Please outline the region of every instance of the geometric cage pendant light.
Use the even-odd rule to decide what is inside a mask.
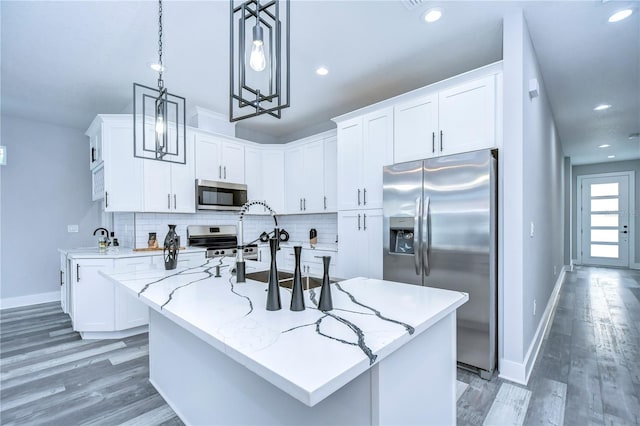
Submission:
[[[230,81],[229,118],[231,122],[266,114],[280,119],[282,109],[290,107],[290,0],[230,0]]]
[[[133,82],[133,115],[134,157],[182,164],[186,164],[186,99],[168,92],[164,85],[163,74],[164,70],[163,59],[163,17],[162,0],[158,0],[158,72],[157,89]]]

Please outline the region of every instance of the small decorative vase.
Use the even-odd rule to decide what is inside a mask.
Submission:
[[[176,225],[169,225],[169,230],[165,238],[163,252],[166,270],[171,270],[177,268],[177,260],[179,248],[179,236],[176,234],[175,229]]]
[[[295,264],[293,281],[291,302],[290,309],[292,311],[300,311],[305,310],[305,306],[301,273],[300,264],[301,258],[301,254],[302,246],[294,246]]]
[[[281,310],[281,302],[280,298],[278,276],[276,260],[276,256],[278,248],[278,239],[276,235],[276,238],[271,238],[269,241],[270,245],[271,263],[269,275],[268,285],[267,304],[266,309],[270,311]]]
[[[329,268],[331,257],[329,256],[322,256],[324,269],[320,297],[318,305],[318,309],[322,311],[329,311],[333,309],[332,299],[331,294],[329,274]]]

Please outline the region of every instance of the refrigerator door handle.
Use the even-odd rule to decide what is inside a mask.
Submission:
[[[421,246],[419,236],[420,232],[421,204],[421,196],[416,199],[414,222],[413,242],[414,252],[414,257],[415,269],[416,275],[421,275],[420,265],[421,251]]]
[[[424,215],[423,222],[423,246],[422,250],[423,256],[423,268],[425,276],[429,276],[430,272],[429,258],[430,248],[430,232],[429,228],[430,216],[430,197],[425,197]]]

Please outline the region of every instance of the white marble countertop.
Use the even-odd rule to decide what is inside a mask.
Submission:
[[[238,284],[229,271],[234,259],[214,258],[199,266],[168,271],[149,266],[100,272],[107,278],[122,285],[145,303],[279,388],[309,406],[313,406],[427,329],[466,302],[469,296],[464,293],[364,278],[355,278],[331,285],[334,310],[327,312],[316,309],[320,288],[305,291],[306,310],[298,312],[290,311],[290,289],[280,288],[282,310],[266,311],[267,284],[250,280]],[[247,262],[247,273],[266,268],[264,263]],[[221,277],[215,278],[215,265],[221,265]]]
[[[151,251],[133,251],[133,248],[120,246],[118,247],[109,247],[105,250],[101,250],[97,247],[85,247],[66,249],[58,249],[59,252],[71,258],[77,259],[88,258],[97,258],[112,259],[133,257],[142,256],[163,256],[163,250]],[[189,253],[206,252],[205,248],[199,247],[186,247],[179,253]]]

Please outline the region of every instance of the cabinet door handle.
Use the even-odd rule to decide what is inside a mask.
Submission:
[[[358,230],[361,230],[360,220],[361,216],[362,215],[358,214]]]
[[[220,164],[219,169],[219,179],[223,178],[222,177],[222,167]]]
[[[300,203],[300,207],[299,210],[302,211],[302,198],[299,199]]]
[[[80,264],[76,264],[76,281],[79,282],[80,280],[79,272],[80,266]]]
[[[177,196],[175,193],[173,197],[174,199],[174,209],[177,209]]]
[[[97,148],[93,147],[91,149],[91,161],[92,163],[96,161],[95,155],[96,151],[96,149]]]
[[[367,193],[366,189],[367,188],[363,189],[363,204],[365,205],[367,204],[366,197],[366,193]]]
[[[105,191],[105,208],[109,207],[108,206],[108,191]]]
[[[303,210],[306,211],[306,198],[303,198]]]
[[[63,272],[61,269],[60,274],[60,286],[63,286]]]
[[[168,209],[172,208],[171,207],[171,194],[168,194]]]
[[[328,209],[327,208],[327,198],[328,197],[324,196],[324,210]]]
[[[361,191],[358,187],[358,198],[357,196],[358,201],[358,205],[361,205],[360,196]]]
[[[444,150],[443,149],[443,132],[441,129],[440,134],[440,151]]]
[[[366,227],[366,214],[364,214],[363,217],[363,230],[367,231],[365,230],[367,229]]]
[[[435,153],[435,132],[432,132],[432,153]]]
[[[225,165],[223,169],[224,171],[224,177],[225,181],[227,178],[226,167]]]

